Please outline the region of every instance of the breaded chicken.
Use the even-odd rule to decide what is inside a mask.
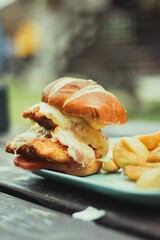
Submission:
[[[86,121],[81,118],[65,115],[58,111],[60,110],[54,108],[50,106],[45,103],[41,103],[34,105],[30,108],[25,110],[23,113],[23,117],[25,118],[29,118],[36,122],[41,126],[48,130],[50,130],[54,131],[55,128],[58,127],[71,131],[83,142],[95,149],[101,154],[99,155],[105,155],[108,151],[108,144],[107,137],[104,137],[101,130],[95,129],[90,126]]]
[[[52,139],[46,138],[42,139],[36,138],[35,139],[25,144],[18,149],[17,150],[17,154],[20,154],[25,157],[29,159],[36,159],[36,158],[41,160],[54,161],[61,163],[72,161],[72,159],[68,154],[67,147],[58,142],[54,142],[50,140]],[[10,142],[15,140],[13,139],[8,143],[6,147],[6,151],[10,153],[14,153],[14,149],[12,147],[12,142]]]
[[[25,118],[29,118],[35,122],[36,122],[41,126],[42,126],[46,129],[54,129],[57,125],[54,123],[53,122],[51,119],[47,118],[44,114],[40,113],[39,108],[40,107],[37,107],[33,109],[28,109],[23,112],[23,117]]]

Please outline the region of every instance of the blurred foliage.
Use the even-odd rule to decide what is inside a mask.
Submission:
[[[39,88],[32,89],[25,87],[25,85],[20,84],[13,80],[8,84],[8,103],[10,122],[10,127],[21,126],[30,124],[28,120],[22,118],[22,114],[23,110],[27,107],[29,107],[36,103],[40,102],[41,95],[41,91],[39,91]]]

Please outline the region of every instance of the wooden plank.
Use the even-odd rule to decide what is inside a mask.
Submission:
[[[23,170],[14,166],[12,160],[12,155],[7,154],[0,150],[1,161],[0,174],[1,175],[0,182],[0,190],[7,193],[39,204],[48,208],[56,210],[70,215],[74,212],[82,210],[89,206],[95,207],[99,209],[104,209],[106,213],[105,217],[96,221],[99,224],[110,228],[119,230],[140,236],[149,237],[152,239],[160,239],[160,233],[159,229],[160,221],[160,209],[158,210],[135,204],[126,202],[109,197],[104,196],[100,194],[96,194],[93,192],[89,192],[85,190],[80,190],[77,188],[73,187],[54,181],[50,181],[42,178],[35,175],[30,172]]]
[[[80,239],[91,239],[95,240],[100,239],[113,239],[122,240],[135,239],[135,238],[103,228],[94,224],[94,222],[86,222],[74,219],[66,215],[40,206],[17,198],[0,192],[0,233],[1,239],[9,240],[12,239],[21,240],[36,239],[40,240],[46,238],[47,240],[54,239],[76,240]]]

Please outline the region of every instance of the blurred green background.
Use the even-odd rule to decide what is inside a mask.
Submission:
[[[107,90],[115,94],[123,104],[127,111],[129,120],[138,119],[159,122],[160,118],[160,30],[159,26],[160,16],[160,1],[156,0],[84,0],[80,1],[68,0],[0,0],[0,83],[7,86],[9,128],[28,126],[29,122],[21,117],[23,110],[27,107],[40,101],[43,88],[46,84],[63,76],[72,76],[95,80]],[[3,110],[3,101],[1,101],[2,108]]]

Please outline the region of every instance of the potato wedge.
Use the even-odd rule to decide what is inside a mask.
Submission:
[[[152,151],[151,151],[147,160],[147,162],[160,162],[160,146],[156,148]]]
[[[135,136],[135,138],[139,139],[147,148],[150,152],[151,151],[158,147],[160,143],[160,131],[150,134],[144,135]]]
[[[125,170],[124,171],[125,173],[131,180],[136,181],[137,181],[142,174],[147,171],[151,169],[150,167],[144,167],[140,166],[128,165],[129,166],[125,166]]]
[[[147,162],[145,162],[141,163],[141,164],[137,166],[131,165],[125,166],[125,167],[124,171],[127,176],[131,179],[135,181],[139,180],[138,179],[145,171],[156,168],[160,168],[160,163],[158,162],[151,163]]]
[[[110,158],[109,160],[103,162],[102,166],[102,170],[104,170],[111,173],[116,172],[118,169],[119,171],[119,168],[113,160],[113,159]]]
[[[139,178],[136,183],[136,185],[138,188],[145,189],[160,189],[160,168],[154,168],[156,169],[151,169],[149,170],[144,172]]]
[[[113,149],[113,160],[118,166],[123,168],[128,165],[138,165],[142,162],[146,161],[149,155],[149,151],[141,141],[133,137],[124,137],[114,144]]]
[[[143,162],[139,165],[142,167],[156,168],[160,168],[160,162]]]
[[[123,145],[127,148],[132,152],[136,154],[142,158],[142,161],[146,161],[147,157],[148,157],[149,153],[148,149],[144,146],[145,145],[140,143],[142,142],[138,141],[135,141],[135,139],[130,137],[127,137],[122,139]]]

